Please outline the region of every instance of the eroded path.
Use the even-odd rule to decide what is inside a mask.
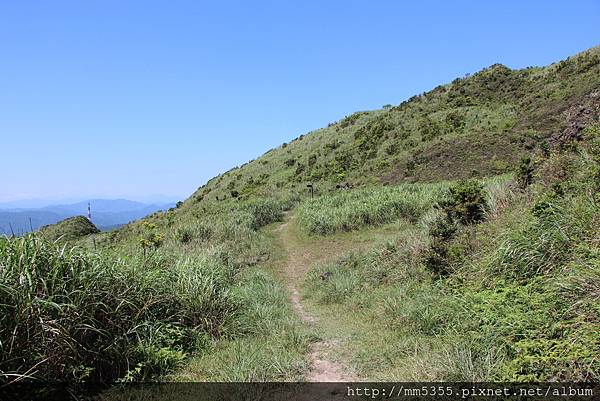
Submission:
[[[337,252],[332,254],[331,247],[323,246],[324,242],[316,243],[302,243],[297,233],[292,216],[286,222],[279,226],[276,230],[281,241],[285,252],[287,256],[283,270],[284,280],[291,294],[291,301],[294,309],[304,322],[313,326],[318,324],[318,319],[306,311],[300,294],[299,287],[310,267],[316,263],[323,262],[329,257],[336,256]],[[343,362],[333,361],[329,354],[334,351],[335,345],[329,340],[324,339],[312,344],[309,355],[310,369],[306,376],[306,380],[310,382],[332,382],[353,381],[357,378]]]
[[[369,236],[358,236],[350,234],[315,238],[308,238],[300,233],[293,215],[288,215],[285,222],[276,228],[274,232],[285,254],[284,261],[279,272],[291,295],[291,302],[294,309],[303,321],[319,330],[321,324],[318,317],[313,311],[309,310],[301,295],[301,286],[310,268],[316,264],[325,263],[334,259],[348,251],[364,248],[372,244],[373,238]],[[340,351],[340,339],[332,338],[328,336],[311,345],[309,357],[310,363],[310,369],[305,378],[308,382],[326,382],[361,381],[358,376],[344,359]]]

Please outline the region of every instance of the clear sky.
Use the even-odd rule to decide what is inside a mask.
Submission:
[[[357,111],[395,104],[411,96],[499,61],[512,68],[548,64],[600,43],[600,1],[584,1],[480,1],[283,1],[59,1],[0,1],[0,159],[3,165],[0,175],[0,201],[30,198],[128,197],[136,200],[155,193],[184,198],[213,176],[257,156],[286,141]]]

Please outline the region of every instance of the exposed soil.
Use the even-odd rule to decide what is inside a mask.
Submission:
[[[298,240],[289,219],[275,230],[281,241],[287,256],[283,270],[286,285],[291,293],[291,301],[294,309],[302,320],[308,324],[314,326],[318,325],[318,319],[306,311],[298,287],[313,264],[338,255],[349,249],[348,245],[344,246],[339,241],[331,240],[324,240],[304,246]],[[309,382],[349,382],[359,380],[349,367],[342,363],[332,360],[329,355],[335,352],[336,343],[326,340],[322,340],[311,344],[309,357],[310,363],[310,369],[305,378]]]

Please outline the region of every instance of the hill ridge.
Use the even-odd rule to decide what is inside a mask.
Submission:
[[[595,47],[544,67],[531,67],[513,70],[500,63],[495,63],[475,73],[438,86],[431,90],[411,97],[397,105],[375,110],[355,112],[322,128],[301,135],[289,142],[268,150],[258,157],[212,178],[192,195],[187,201],[220,200],[231,198],[247,199],[253,196],[272,196],[284,189],[302,193],[308,183],[319,183],[319,190],[331,191],[340,183],[350,182],[354,185],[425,181],[489,176],[510,171],[519,159],[548,140],[553,133],[564,128],[563,115],[569,108],[584,102],[587,95],[600,87],[597,77],[600,73],[600,47]]]

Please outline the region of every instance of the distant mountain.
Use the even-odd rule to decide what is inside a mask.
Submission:
[[[87,214],[88,202],[93,208],[93,212],[106,212],[110,213],[135,211],[146,208],[150,206],[155,206],[154,204],[150,205],[145,203],[133,201],[125,199],[91,199],[89,200],[83,201],[71,204],[61,205],[53,205],[44,207],[40,209],[56,212]]]
[[[6,201],[0,202],[0,210],[19,209],[33,209],[42,208],[50,205],[74,203],[79,201],[82,199],[62,199],[58,200],[42,199],[20,199],[22,200]]]
[[[8,201],[0,201],[0,210],[39,209],[50,206],[61,205],[69,205],[81,203],[86,203],[90,199],[95,202],[107,200],[94,197],[87,198],[85,197],[75,197],[73,198],[49,199],[40,198],[24,199]],[[157,194],[152,195],[136,196],[135,202],[147,205],[161,205],[174,203],[181,199],[181,197],[172,196]],[[126,200],[122,198],[118,198],[114,200]],[[127,200],[128,202],[132,202],[131,200]]]
[[[123,199],[92,199],[71,204],[46,206],[41,208],[16,208],[0,210],[0,234],[10,235],[12,233],[19,235],[38,229],[43,226],[53,224],[74,216],[86,216],[89,202],[92,210],[92,221],[100,230],[110,230],[153,213],[159,210],[165,210],[173,207],[175,203],[157,204],[149,204]]]

